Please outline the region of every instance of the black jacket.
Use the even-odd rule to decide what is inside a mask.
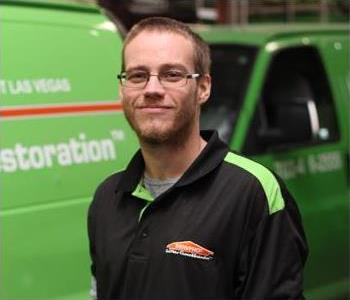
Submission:
[[[144,170],[144,163],[140,150],[133,158],[125,171],[114,174],[108,178],[99,186],[89,210],[88,225],[92,263],[92,272],[96,279],[98,300],[135,299],[154,300],[185,299],[302,299],[302,273],[307,254],[307,247],[299,213],[295,202],[282,183],[269,170],[257,163],[229,151],[226,145],[218,139],[217,133],[203,132],[203,137],[209,142],[200,155],[174,186],[154,200],[139,183]]]

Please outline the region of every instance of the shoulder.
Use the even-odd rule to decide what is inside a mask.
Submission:
[[[103,180],[97,187],[95,193],[95,197],[99,194],[105,192],[115,191],[117,188],[122,176],[125,171],[123,170],[121,170],[117,172],[112,174]]]
[[[96,209],[97,206],[102,202],[108,201],[112,198],[115,193],[117,189],[122,176],[125,171],[121,170],[109,176],[102,181],[97,187],[94,194],[93,199],[90,205],[89,211],[91,212]]]
[[[277,178],[274,173],[267,168],[261,164],[243,156],[230,151],[225,155],[224,162],[226,165],[228,174],[236,175],[247,178],[251,180],[257,181],[262,193],[268,204],[269,214],[272,214],[284,208],[285,202],[282,195],[280,182]]]

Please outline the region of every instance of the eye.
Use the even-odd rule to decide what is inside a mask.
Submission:
[[[162,72],[160,75],[162,79],[168,82],[176,82],[181,80],[185,77],[184,73],[178,70],[167,70],[169,71]]]
[[[149,76],[147,72],[141,71],[132,71],[134,72],[127,73],[126,76],[126,80],[133,83],[140,83],[144,82],[148,80],[148,76]]]

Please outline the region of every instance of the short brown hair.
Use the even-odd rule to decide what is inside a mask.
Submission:
[[[196,33],[191,30],[190,27],[182,22],[170,18],[164,17],[149,17],[142,20],[133,26],[127,35],[125,39],[122,51],[122,70],[125,71],[125,64],[124,55],[126,46],[139,34],[144,31],[150,31],[169,32],[178,34],[183,36],[191,41],[193,45],[194,51],[193,56],[194,61],[195,71],[200,74],[205,74],[210,72],[210,66],[211,62],[210,57],[210,50],[208,44]]]

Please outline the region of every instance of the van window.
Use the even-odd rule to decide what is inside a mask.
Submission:
[[[315,47],[299,47],[286,49],[277,53],[272,60],[255,114],[249,130],[243,152],[251,155],[268,152],[272,149],[287,148],[319,144],[337,140],[339,136],[332,96],[326,74],[320,57]]]
[[[220,45],[211,45],[211,53],[212,65],[211,69],[212,81],[212,90],[210,98],[207,103],[203,106],[201,114],[201,129],[214,129],[218,130],[220,137],[227,142],[230,140],[238,113],[241,106],[254,62],[257,50],[255,47],[249,47],[230,45]]]

